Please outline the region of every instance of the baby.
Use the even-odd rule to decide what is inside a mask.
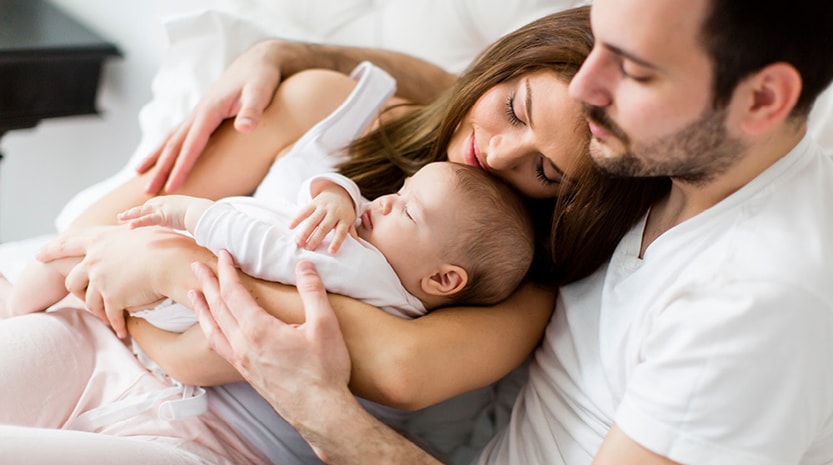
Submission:
[[[118,216],[133,227],[159,225],[189,231],[198,243],[216,253],[227,248],[243,272],[262,279],[293,285],[295,264],[302,259],[314,261],[328,291],[354,297],[400,317],[415,318],[436,307],[459,304],[490,305],[507,298],[524,277],[533,258],[533,227],[520,198],[512,189],[480,170],[447,161],[428,164],[407,180],[398,193],[382,196],[369,203],[360,196],[357,185],[339,174],[324,174],[309,179],[300,190],[299,200],[304,210],[280,201],[270,206],[249,197],[234,197],[215,202],[205,199],[176,195],[157,197]],[[53,267],[38,262],[27,269],[14,287],[7,307],[18,314],[42,310],[65,295],[65,265]],[[192,311],[179,306],[172,306],[186,322],[176,329],[162,321],[172,317],[153,318],[165,305],[137,314],[155,325],[175,332],[195,322]],[[107,315],[118,334],[123,335],[123,316]],[[319,251],[325,246],[330,253]]]

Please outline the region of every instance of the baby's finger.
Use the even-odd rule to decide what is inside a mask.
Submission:
[[[309,247],[310,241],[314,241],[314,234],[320,226],[325,217],[325,212],[317,210],[309,216],[305,222],[298,226],[298,230],[296,238],[296,242],[299,247]]]
[[[290,229],[294,229],[296,227],[300,224],[312,214],[316,209],[314,205],[311,204],[306,206],[298,212],[291,222],[289,226]]]
[[[145,205],[141,205],[139,206],[133,207],[123,211],[117,214],[117,219],[120,221],[125,222],[129,220],[135,219],[152,212],[152,209]]]
[[[335,254],[340,248],[347,236],[349,232],[349,230],[343,222],[341,222],[334,228],[333,233],[332,240],[328,249],[329,254]]]
[[[156,212],[156,213],[147,214],[129,221],[128,224],[131,229],[148,226],[165,225],[164,216],[160,213]]]
[[[327,236],[336,226],[339,220],[331,215],[326,215],[319,223],[310,235],[307,241],[306,248],[309,250],[316,250],[321,244]]]

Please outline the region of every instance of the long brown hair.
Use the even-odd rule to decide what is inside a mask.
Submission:
[[[429,105],[417,108],[398,119],[387,121],[374,131],[355,141],[348,148],[353,158],[340,166],[341,173],[353,179],[366,197],[373,198],[398,190],[406,178],[428,163],[447,159],[447,148],[455,130],[468,112],[485,92],[499,83],[540,70],[553,70],[565,83],[570,81],[592,49],[593,41],[589,21],[589,6],[562,11],[546,16],[502,37],[483,52],[461,76],[453,87]],[[621,237],[644,213],[660,191],[666,189],[667,181],[610,179],[597,170],[591,161],[586,143],[576,147],[572,166],[565,170],[573,182],[563,182],[557,199],[528,200],[536,230],[536,254],[530,277],[542,283],[560,285],[586,276],[607,260]],[[589,132],[582,119],[577,118],[575,128],[589,140]]]

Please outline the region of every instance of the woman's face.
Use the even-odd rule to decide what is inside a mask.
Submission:
[[[580,151],[576,148],[585,146],[588,135],[583,123],[581,105],[567,95],[568,84],[561,81],[553,71],[542,70],[500,83],[485,92],[468,112],[452,137],[447,151],[449,160],[481,168],[506,181],[528,197],[537,198],[553,197],[558,193],[561,182],[566,181],[565,172]]]

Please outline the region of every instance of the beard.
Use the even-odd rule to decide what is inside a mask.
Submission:
[[[698,119],[676,132],[649,142],[634,142],[627,135],[600,107],[584,105],[587,118],[610,132],[622,145],[618,153],[614,152],[615,148],[607,147],[595,138],[591,140],[590,151],[594,161],[602,171],[615,176],[630,177],[653,177],[668,176],[680,181],[696,185],[707,184],[725,172],[739,160],[746,146],[740,139],[729,135],[725,124],[727,108],[715,109],[708,106]]]

